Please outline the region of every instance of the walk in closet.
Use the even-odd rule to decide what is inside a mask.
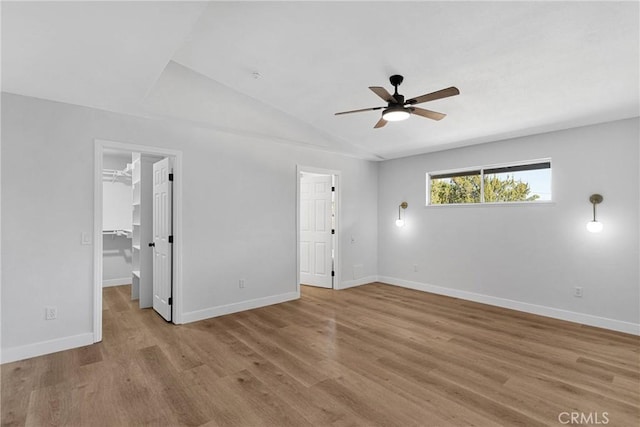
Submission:
[[[131,285],[131,300],[138,300],[140,308],[152,307],[153,302],[153,250],[148,245],[152,240],[152,192],[153,164],[162,158],[138,153],[108,151],[103,155],[103,286]]]
[[[103,270],[102,281],[103,287],[131,284],[132,254],[131,244],[132,230],[131,201],[132,182],[131,153],[107,152],[103,157],[102,183],[103,193]]]

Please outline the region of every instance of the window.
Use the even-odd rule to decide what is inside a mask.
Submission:
[[[531,202],[551,201],[551,160],[543,160],[524,163],[518,163],[445,172],[427,173],[427,205],[479,204],[488,203]]]

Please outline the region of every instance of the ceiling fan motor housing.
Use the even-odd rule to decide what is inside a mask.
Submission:
[[[397,88],[403,81],[403,76],[401,75],[392,75],[389,80],[392,85]]]

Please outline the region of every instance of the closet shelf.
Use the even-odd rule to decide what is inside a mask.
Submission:
[[[138,299],[140,308],[153,307],[153,291],[152,274],[153,269],[151,253],[146,246],[146,242],[151,241],[152,229],[152,205],[153,195],[152,191],[154,158],[142,158],[140,153],[133,152],[132,157],[132,179],[131,218],[133,233],[131,249],[132,291],[132,299]]]
[[[132,236],[132,230],[120,229],[117,229],[113,230],[103,230],[103,235],[110,235],[113,237],[119,236],[123,236],[127,238],[131,238]]]
[[[132,178],[132,164],[128,163],[125,169],[120,170],[114,169],[103,169],[102,174],[104,179],[105,178],[111,179],[112,184],[115,180],[119,178],[130,179]]]

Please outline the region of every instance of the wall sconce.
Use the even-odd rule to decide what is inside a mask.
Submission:
[[[603,196],[599,194],[592,194],[588,200],[593,204],[593,220],[588,222],[586,225],[587,231],[594,233],[600,233],[603,229],[603,224],[596,220],[596,205],[601,203],[603,200]]]
[[[404,219],[402,219],[401,214],[401,209],[406,209],[408,206],[407,202],[403,202],[399,205],[398,212],[398,218],[395,222],[395,223],[397,227],[402,227],[406,224],[405,223]]]

